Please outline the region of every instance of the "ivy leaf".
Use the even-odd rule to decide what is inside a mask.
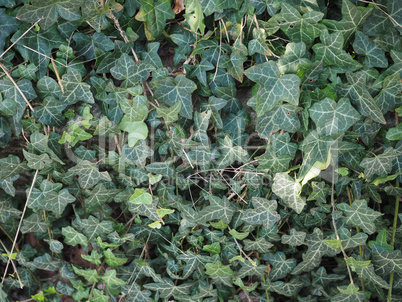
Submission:
[[[79,244],[83,246],[87,246],[88,245],[88,241],[87,237],[83,234],[77,231],[72,227],[71,226],[67,226],[62,228],[62,233],[65,238],[64,241],[67,244],[73,246],[77,246],[75,245]]]
[[[47,29],[57,22],[59,16],[65,19],[70,21],[77,20],[81,17],[80,11],[80,7],[83,1],[79,0],[73,3],[67,0],[59,0],[55,1],[47,0],[35,0],[31,1],[31,5],[25,5],[18,11],[17,18],[24,21],[31,22],[35,22],[43,17],[43,20],[39,22],[43,29]]]
[[[104,282],[105,280],[106,285],[110,287],[115,286],[122,286],[128,283],[120,279],[116,276],[116,270],[106,270],[104,274],[101,278]]]
[[[91,188],[101,181],[111,181],[111,179],[108,173],[109,172],[99,172],[99,168],[96,168],[96,164],[94,164],[86,160],[84,160],[80,162],[80,163],[73,167],[69,169],[69,172],[71,172],[79,176],[78,182],[83,189]]]
[[[160,292],[159,293],[161,298],[167,298],[173,296],[173,297],[181,295],[189,295],[189,292],[190,288],[194,285],[191,283],[186,283],[179,285],[178,286],[173,284],[173,282],[169,279],[165,278],[163,283],[148,283],[144,285],[144,288],[154,291]]]
[[[44,76],[38,80],[36,88],[36,92],[37,92],[39,97],[45,100],[48,96],[49,97],[59,98],[62,92],[60,87],[56,81],[54,79],[47,76]]]
[[[73,271],[77,274],[84,277],[88,282],[98,282],[101,277],[97,272],[97,270],[93,269],[81,269],[77,268],[73,265],[72,264]]]
[[[298,73],[300,69],[310,63],[310,60],[306,56],[306,47],[305,43],[302,42],[298,43],[290,43],[286,45],[286,49],[285,54],[281,56],[281,57],[278,61],[278,67],[281,74],[288,73]]]
[[[19,178],[21,176],[17,174],[17,175],[7,178],[3,180],[0,180],[0,188],[2,188],[8,195],[15,196],[16,190],[14,186],[13,187],[13,182]]]
[[[151,204],[137,204],[129,203],[129,210],[132,214],[133,213],[147,217],[151,220],[154,221],[159,221],[160,218],[156,211],[156,206],[158,202],[156,200]]]
[[[267,112],[263,115],[257,118],[257,124],[256,128],[260,136],[265,137],[269,137],[272,132],[276,132],[282,129],[291,133],[296,132],[300,127],[300,121],[298,117],[298,112],[302,109],[299,107],[297,107],[290,104],[285,104],[276,106],[271,110]]]
[[[90,85],[86,83],[82,82],[82,77],[79,71],[73,68],[69,68],[67,74],[63,75],[62,82],[64,88],[63,99],[65,102],[71,105],[76,103],[79,101],[84,101],[88,103],[94,103],[94,99],[91,91],[90,90]]]
[[[239,146],[233,146],[233,142],[228,135],[222,140],[220,140],[220,151],[221,155],[218,160],[217,165],[218,169],[226,167],[230,165],[235,161],[238,161],[243,163],[247,162],[248,156],[248,154],[246,150]]]
[[[96,32],[92,35],[87,35],[80,32],[74,34],[73,39],[76,44],[75,48],[77,49],[76,54],[78,56],[84,56],[88,60],[92,60],[97,59],[97,55],[102,49],[106,52],[114,49],[114,44],[112,40],[108,38],[105,34]]]
[[[194,82],[188,79],[182,74],[181,74],[174,78],[170,77],[153,83],[155,89],[155,93],[154,97],[159,100],[170,106],[172,106],[179,102],[181,103],[181,109],[180,114],[187,118],[192,118],[193,107],[191,99],[191,93],[197,88]]]
[[[28,168],[26,162],[21,162],[18,156],[12,155],[11,154],[6,157],[0,159],[0,167],[1,165],[0,174],[0,180],[4,180],[11,177],[24,172],[29,169]]]
[[[401,123],[396,127],[392,128],[387,131],[386,138],[389,140],[402,140],[402,123]]]
[[[318,128],[318,132],[330,136],[343,133],[349,128],[356,122],[360,119],[360,115],[351,105],[349,100],[345,98],[339,99],[337,103],[329,98],[325,98],[323,101],[317,102],[311,107],[309,109],[310,116],[315,123],[319,129]]]
[[[398,273],[402,271],[402,252],[399,250],[391,251],[387,250],[382,247],[377,245],[372,245],[372,262],[375,268],[375,272],[381,276],[386,276],[392,273]]]
[[[287,171],[289,167],[289,162],[294,158],[288,155],[281,155],[277,156],[277,154],[273,151],[268,149],[264,154],[256,158],[260,164],[260,165],[264,166],[268,166],[273,173],[283,172]]]
[[[128,55],[123,53],[113,68],[109,69],[113,77],[119,80],[124,80],[120,87],[127,88],[138,85],[138,83],[142,83],[146,81],[149,76],[149,72],[155,69],[151,64],[146,62],[140,61],[134,63],[133,58]]]
[[[330,35],[326,29],[321,32],[320,38],[322,43],[315,44],[312,48],[316,54],[315,61],[323,61],[324,66],[334,66],[339,67],[345,70],[353,71],[362,67],[362,65],[356,61],[347,53],[343,50],[344,38],[341,32],[337,31],[331,34]]]
[[[355,40],[353,44],[354,49],[357,54],[365,56],[364,61],[364,65],[369,68],[375,67],[384,68],[388,67],[388,62],[385,56],[384,52],[377,44],[370,40],[368,36],[366,36],[362,31],[357,31],[355,35]]]
[[[89,195],[85,200],[85,202],[87,206],[92,208],[93,209],[101,208],[102,207],[108,202],[118,193],[122,190],[118,189],[107,188],[104,184],[100,183],[102,184],[97,184],[92,191],[86,190],[86,191]]]
[[[46,233],[49,227],[49,223],[44,221],[40,214],[39,215],[35,213],[34,213],[28,217],[24,218],[23,223],[21,228],[21,232],[24,234],[31,232]]]
[[[247,223],[253,225],[259,225],[263,224],[266,228],[270,229],[274,224],[280,220],[280,215],[275,211],[277,207],[277,202],[258,197],[253,197],[252,202],[254,209],[248,209],[243,212],[241,219]]]
[[[273,248],[273,244],[267,241],[265,238],[261,237],[259,238],[258,238],[254,241],[247,239],[243,240],[244,244],[244,249],[247,251],[257,251],[260,253],[267,253],[272,246]]]
[[[108,220],[104,220],[100,222],[99,219],[91,215],[88,219],[82,219],[80,222],[80,227],[84,230],[82,231],[88,239],[89,241],[93,240],[99,236],[104,234],[108,234],[113,232],[113,225],[112,221]]]
[[[226,223],[229,224],[235,211],[233,207],[226,197],[221,198],[210,195],[209,198],[210,205],[206,207],[198,213],[196,220],[198,224],[204,224],[209,221],[216,220],[222,220]]]
[[[368,284],[373,284],[380,287],[385,289],[389,289],[389,284],[382,278],[376,274],[374,268],[373,264],[370,264],[369,266],[361,268],[355,268],[354,270],[360,278],[362,278],[364,281],[370,283]]]
[[[369,16],[373,8],[369,7],[365,8],[360,6],[358,7],[353,4],[347,0],[342,0],[342,21],[328,20],[324,20],[323,23],[330,29],[342,33],[343,36],[346,44],[349,40],[359,27],[361,25],[362,25]]]
[[[66,206],[70,203],[75,202],[75,197],[71,195],[67,189],[62,189],[63,184],[57,183],[52,183],[45,179],[41,184],[39,189],[33,188],[31,197],[28,203],[28,207],[40,211],[42,210],[54,212],[57,216],[61,216]],[[29,194],[29,190],[26,191],[27,195]]]
[[[380,212],[375,211],[367,206],[367,200],[355,200],[351,206],[345,203],[342,203],[336,206],[339,210],[343,211],[346,217],[342,220],[347,224],[355,225],[363,229],[363,231],[369,234],[373,234],[376,230],[375,220],[382,215]]]
[[[156,110],[157,114],[156,116],[157,118],[161,118],[163,117],[165,122],[167,123],[171,123],[176,121],[179,119],[178,115],[181,109],[182,104],[181,102],[177,102],[177,103],[170,107],[167,107],[162,105],[157,107]]]
[[[175,15],[173,11],[169,0],[160,0],[156,2],[147,0],[140,0],[141,4],[142,4],[139,11],[136,16],[135,15],[136,20],[144,22],[144,27],[146,36],[148,40],[154,40],[161,34],[165,27],[167,19],[174,19]]]
[[[325,15],[321,12],[317,11],[312,11],[304,13],[303,17],[296,8],[291,5],[287,3],[282,3],[281,10],[279,14],[274,15],[271,21],[274,21],[289,38],[292,42],[304,42],[308,48],[310,48],[315,38],[319,36],[321,31],[326,27],[319,23]]]
[[[259,117],[281,103],[281,101],[286,101],[293,105],[298,105],[298,102],[300,91],[299,87],[301,82],[300,78],[296,75],[289,74],[281,76],[277,64],[273,60],[262,64],[256,65],[248,69],[245,73],[249,79],[261,85],[261,86],[257,93],[257,101],[256,108],[257,116]]]
[[[249,41],[248,47],[248,51],[249,55],[253,55],[257,53],[261,54],[267,56],[273,55],[272,54],[266,42],[265,43],[266,36],[265,32],[263,29],[257,30],[259,29],[255,28],[253,30],[253,39]]]
[[[128,132],[128,145],[130,148],[134,147],[139,140],[143,140],[147,138],[148,136],[148,128],[146,124],[142,121],[135,121],[131,122],[128,116],[124,115],[119,124],[119,129]]]
[[[271,281],[275,281],[283,278],[291,272],[296,265],[297,263],[296,259],[292,258],[293,259],[286,259],[286,258],[285,254],[281,252],[278,252],[274,254],[269,254],[267,258],[269,262],[273,267],[269,273],[269,277]]]
[[[272,283],[269,281],[266,282],[261,284],[263,288],[264,289],[268,291],[278,293],[276,294],[283,295],[289,297],[295,297],[302,288],[304,284],[304,282],[298,277],[294,277],[288,282],[277,281]]]
[[[45,98],[41,106],[36,106],[35,111],[33,114],[34,118],[40,122],[46,124],[50,126],[60,126],[64,125],[65,121],[65,116],[61,112],[66,108],[66,104],[64,104],[57,99],[50,96]]]
[[[194,32],[198,32],[198,29],[203,37],[205,29],[203,10],[198,0],[191,0],[186,2],[186,8],[184,16],[192,31]]]
[[[396,152],[393,148],[387,148],[382,154],[369,158],[364,158],[360,164],[364,169],[365,167],[364,173],[365,177],[369,180],[372,176],[377,175],[383,177],[387,176],[391,171],[393,166],[392,161],[400,155],[400,154]]]
[[[189,65],[185,64],[184,67],[189,77],[192,78],[197,77],[197,78],[202,84],[206,86],[207,84],[207,80],[206,71],[209,71],[214,69],[215,67],[205,58],[203,58],[198,64],[194,65]],[[196,1],[198,0],[194,0],[192,1]]]
[[[214,262],[216,263],[207,263],[205,266],[206,271],[205,273],[210,276],[213,277],[229,277],[234,276],[234,273],[228,265],[224,265],[219,261]]]
[[[274,182],[272,187],[272,191],[281,198],[285,205],[290,207],[294,209],[296,213],[300,214],[306,204],[304,200],[300,197],[301,185],[296,181],[291,178],[288,174],[284,173],[277,173],[274,178]]]
[[[370,118],[374,121],[381,124],[385,124],[386,122],[382,113],[380,109],[375,102],[372,96],[371,96],[366,88],[366,77],[365,73],[361,72],[353,73],[347,72],[346,77],[350,84],[343,84],[337,85],[337,92],[340,96],[344,97],[348,97],[358,108],[361,114]]]
[[[392,110],[398,107],[402,106],[402,84],[400,80],[400,76],[398,72],[394,74],[386,77],[383,81],[382,85],[382,89],[378,95],[374,99],[375,103],[377,104],[383,114],[387,113],[390,110]]]
[[[58,271],[62,264],[62,262],[60,259],[54,258],[47,253],[44,254],[44,255],[34,258],[33,263],[36,267],[36,268],[49,271]]]
[[[12,33],[18,30],[19,28],[19,21],[14,17],[7,14],[5,9],[3,7],[0,11],[0,51],[3,53],[5,42],[7,37]],[[36,22],[39,18],[35,20]]]
[[[309,133],[300,145],[300,148],[303,152],[303,163],[301,167],[298,175],[298,179],[302,179],[308,172],[316,162],[320,162],[325,163],[328,157],[329,149],[335,142],[330,137],[324,136],[319,136],[316,130],[314,130],[309,132]]]
[[[289,233],[291,235],[282,235],[281,239],[281,243],[283,244],[287,244],[293,247],[303,245],[306,237],[306,233],[304,232],[300,232],[295,229],[291,229]]]
[[[46,165],[48,165],[52,163],[52,161],[47,154],[37,155],[32,153],[26,152],[28,151],[23,150],[24,157],[26,158],[28,167],[32,169],[38,170],[42,170],[45,166]]]
[[[145,140],[140,140],[134,147],[130,148],[127,144],[123,146],[122,151],[123,156],[125,161],[131,163],[135,164],[136,166],[143,167],[145,166],[147,158],[153,155],[153,151],[152,150],[147,144]]]

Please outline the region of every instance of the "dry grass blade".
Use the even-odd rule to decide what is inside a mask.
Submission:
[[[14,42],[0,55],[0,59],[21,39],[34,27],[36,26],[36,24],[40,22],[43,18],[43,17],[38,20],[26,31]]]
[[[38,174],[39,170],[36,170],[26,201],[21,217],[17,230],[16,234],[14,238],[13,243],[11,250],[9,254],[9,258],[7,262],[5,270],[3,276],[2,283],[4,283],[6,275],[7,275],[8,268],[11,261],[12,255],[17,241],[18,235],[20,231],[23,220],[31,194]]]
[[[3,64],[0,61],[0,67],[4,72],[10,80],[21,95],[31,110],[33,113],[34,111],[34,109],[26,97],[17,84],[14,80],[11,75]]]

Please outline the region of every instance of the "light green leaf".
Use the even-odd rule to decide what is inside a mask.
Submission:
[[[392,128],[387,131],[386,138],[390,140],[402,140],[402,123],[401,123],[396,127]]]
[[[180,102],[178,102],[173,105],[174,106],[168,107],[162,105],[157,107],[156,110],[157,113],[156,117],[159,118],[164,118],[164,121],[167,123],[172,123],[177,121],[178,119],[178,115],[181,109],[182,103]]]
[[[363,261],[359,261],[353,258],[353,257],[349,257],[345,259],[346,263],[353,269],[360,268],[365,268],[369,266],[371,262],[371,260]]]
[[[187,0],[186,3],[185,8],[185,12],[184,16],[192,31],[198,33],[198,29],[203,37],[205,29],[203,10],[198,0]]]
[[[358,294],[359,290],[359,288],[353,284],[349,284],[347,288],[348,289],[344,289],[338,286],[339,287],[337,287],[340,292],[347,295],[354,295]]]
[[[325,240],[326,243],[331,247],[337,249],[341,247],[342,245],[342,244],[341,240]]]
[[[104,282],[105,280],[106,285],[111,286],[116,286],[114,285],[121,286],[126,284],[128,283],[124,281],[118,278],[117,279],[116,272],[117,274],[116,270],[106,270],[104,274],[101,278]]]
[[[129,202],[135,204],[152,204],[152,195],[146,192],[146,190],[142,189],[136,188],[133,195],[130,197]]]
[[[101,265],[101,263],[102,263],[100,259],[104,256],[103,255],[99,253],[94,249],[93,248],[90,255],[81,254],[81,257],[85,260],[96,265]]]
[[[224,265],[219,261],[214,262],[216,263],[209,263],[205,264],[206,274],[212,277],[217,277],[215,276],[224,277],[229,277],[234,276],[234,273],[228,265]]]
[[[75,273],[79,275],[84,277],[88,282],[98,282],[101,277],[101,275],[100,277],[95,269],[80,269],[72,265],[72,267]]]
[[[262,64],[256,65],[248,69],[245,73],[249,79],[261,85],[257,95],[257,102],[256,106],[257,116],[261,116],[268,111],[271,110],[282,101],[286,101],[293,105],[298,105],[298,101],[300,92],[300,88],[299,88],[301,81],[299,77],[295,75],[283,75],[281,76],[276,62],[270,61]]]
[[[229,234],[233,236],[232,237],[236,239],[241,240],[246,239],[249,234],[249,232],[238,232],[234,229],[233,229],[229,231]]]
[[[125,264],[128,260],[128,258],[124,258],[116,257],[110,248],[103,252],[105,257],[105,262],[109,265],[113,267],[117,266],[121,266]],[[117,284],[120,285],[125,285],[123,284]]]
[[[363,229],[363,231],[369,234],[373,234],[376,230],[375,220],[382,215],[380,212],[375,211],[367,206],[367,200],[355,200],[351,206],[345,203],[342,203],[336,206],[338,209],[344,212],[345,216],[344,221],[346,224],[350,224],[356,226]]]
[[[300,197],[301,185],[296,181],[291,178],[288,174],[284,173],[277,173],[274,178],[274,182],[272,187],[272,191],[281,198],[285,205],[290,207],[295,210],[296,213],[300,214],[306,204],[304,200]]]
[[[286,48],[285,54],[281,56],[281,57],[278,61],[278,67],[281,74],[288,73],[293,73],[297,74],[301,69],[304,70],[305,66],[311,62],[306,56],[306,47],[305,43],[301,42],[299,43],[287,43]]]
[[[67,226],[62,228],[62,233],[64,237],[65,237],[64,242],[69,245],[75,246],[78,244],[83,245],[81,246],[86,246],[88,245],[88,241],[87,237],[83,234],[77,231],[72,227],[71,226]]]

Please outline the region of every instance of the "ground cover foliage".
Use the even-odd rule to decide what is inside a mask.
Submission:
[[[383,301],[402,301],[402,214],[398,214],[401,194],[402,167],[401,90],[402,56],[402,2],[397,0],[365,1],[283,0],[178,0],[120,0],[0,0],[0,244],[0,300],[71,301]]]

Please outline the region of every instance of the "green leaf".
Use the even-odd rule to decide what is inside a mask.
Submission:
[[[41,170],[47,165],[51,164],[53,162],[49,157],[47,154],[38,155],[31,153],[28,152],[24,150],[23,151],[24,156],[27,161],[27,164],[29,168],[37,170]]]
[[[80,226],[83,231],[82,231],[88,239],[90,241],[101,235],[108,234],[112,233],[114,229],[113,228],[113,222],[109,220],[105,220],[99,221],[99,219],[91,215],[88,219],[82,219],[80,223]]]
[[[370,248],[373,248],[373,245],[381,246],[383,248],[390,251],[394,250],[394,248],[393,246],[388,244],[387,241],[387,234],[386,229],[383,229],[383,230],[379,232],[377,236],[375,241],[369,241],[368,245],[369,245]]]
[[[154,291],[160,292],[159,293],[161,298],[167,298],[172,296],[174,297],[180,295],[185,295],[185,296],[189,295],[189,292],[190,288],[194,285],[191,283],[186,283],[179,285],[178,286],[173,284],[173,282],[169,279],[163,279],[164,282],[156,283],[148,283],[144,285],[144,288]]]
[[[210,245],[204,245],[202,250],[205,251],[210,252],[214,254],[220,254],[221,250],[221,246],[220,246],[219,242],[215,242]]]
[[[19,24],[18,20],[14,17],[7,14],[5,9],[3,7],[0,11],[0,50],[3,54],[6,39],[10,34],[18,30],[19,26]]]
[[[402,84],[400,80],[400,73],[396,73],[386,77],[383,81],[382,85],[382,89],[379,94],[376,95],[374,99],[376,103],[384,114],[391,110],[395,109],[400,106],[402,106]]]
[[[248,156],[248,154],[246,150],[239,146],[233,146],[233,142],[228,135],[223,140],[219,140],[220,146],[220,151],[221,155],[218,160],[217,165],[217,169],[226,167],[230,165],[235,161],[241,162],[243,163],[247,162]]]
[[[383,50],[375,43],[369,39],[370,38],[360,31],[356,31],[355,37],[355,41],[353,43],[353,47],[356,53],[360,55],[364,55],[364,65],[369,68],[375,67],[384,68],[388,67],[388,62],[386,58]]]
[[[101,278],[104,282],[105,280],[106,285],[111,287],[115,285],[120,286],[127,284],[128,283],[124,281],[118,278],[117,279],[116,272],[117,274],[116,270],[106,270],[104,274]]]
[[[262,283],[263,290],[264,289],[268,291],[273,292],[274,292],[280,295],[283,295],[287,297],[295,297],[302,288],[304,284],[304,283],[300,278],[296,277],[295,277],[290,280],[291,281],[284,283],[286,282],[279,281],[273,282],[267,281],[266,283]]]
[[[164,216],[172,214],[176,211],[175,210],[169,209],[159,208],[161,209],[157,209],[156,211],[160,218],[162,219]]]
[[[360,268],[365,268],[369,266],[371,262],[371,260],[363,261],[358,261],[352,257],[350,257],[345,259],[346,263],[353,269]]]
[[[139,140],[135,145],[134,147],[130,148],[127,144],[123,146],[122,151],[124,159],[127,162],[135,164],[136,166],[143,167],[145,166],[147,158],[153,155],[153,151],[152,150],[147,144],[145,140]]]
[[[290,104],[284,104],[282,105],[276,106],[271,110],[267,112],[262,116],[257,118],[257,124],[256,128],[260,136],[265,137],[270,137],[271,133],[276,132],[280,130],[284,130],[291,133],[295,133],[300,127],[300,122],[298,116],[298,112],[302,109],[299,107],[297,107]]]
[[[100,172],[96,165],[86,160],[84,160],[75,166],[69,169],[69,172],[73,173],[79,176],[78,181],[81,187],[85,189],[91,188],[101,181],[111,181],[110,177],[108,172]]]
[[[270,169],[273,173],[284,172],[288,170],[290,161],[294,158],[288,155],[283,155],[277,156],[274,151],[267,149],[266,153],[256,158],[261,165],[269,167]]]
[[[323,61],[324,66],[334,66],[339,67],[345,70],[353,71],[362,67],[362,65],[356,61],[347,53],[343,49],[344,42],[344,38],[341,32],[337,31],[331,34],[330,35],[326,29],[321,32],[320,38],[322,43],[315,44],[312,48],[316,54],[315,61]]]
[[[151,194],[147,193],[146,190],[136,188],[133,195],[130,197],[129,202],[135,204],[152,204],[152,198]]]
[[[206,207],[198,213],[196,220],[198,224],[204,224],[209,221],[214,220],[221,220],[228,224],[229,224],[235,211],[233,207],[226,197],[220,198],[216,196],[211,195],[209,198],[210,205]]]
[[[265,113],[272,109],[283,101],[286,101],[293,105],[298,105],[298,101],[300,92],[300,88],[299,88],[301,81],[299,77],[295,75],[283,75],[281,76],[276,62],[270,61],[262,64],[256,65],[248,69],[245,73],[249,79],[261,85],[259,90],[257,93],[257,101],[256,108],[257,116],[261,117]]]
[[[353,284],[349,284],[347,288],[348,289],[344,289],[338,286],[339,287],[337,287],[340,292],[347,295],[354,295],[358,294],[359,290],[359,288]]]
[[[294,247],[294,246],[298,246],[303,245],[306,237],[306,233],[304,232],[300,232],[295,229],[291,229],[289,233],[291,235],[282,235],[281,239],[281,243],[283,244],[287,244]]]
[[[351,37],[356,31],[364,22],[369,16],[373,8],[369,7],[365,8],[360,6],[358,7],[353,4],[347,0],[342,0],[342,21],[328,20],[324,20],[323,23],[330,29],[342,33],[343,37],[344,37],[345,43],[348,43]]]
[[[95,103],[89,84],[82,82],[82,77],[79,71],[73,68],[69,68],[67,74],[63,75],[62,82],[64,88],[63,97],[63,101],[70,105],[78,102],[79,101],[83,101],[87,103]]]
[[[100,259],[104,256],[103,255],[99,253],[94,249],[95,250],[92,250],[90,255],[81,254],[81,257],[85,260],[96,265],[101,265],[101,263],[102,263]]]
[[[342,244],[341,240],[325,240],[328,245],[333,248],[337,249],[341,247],[342,245]]]
[[[390,140],[402,140],[402,123],[401,123],[396,127],[392,128],[387,131],[386,138]]]
[[[304,200],[300,196],[301,186],[298,182],[294,180],[286,173],[277,173],[274,178],[274,182],[272,187],[272,191],[281,198],[285,205],[295,210],[296,213],[300,214],[306,204]]]
[[[298,175],[298,179],[303,179],[316,162],[326,163],[327,161],[329,152],[331,147],[334,143],[334,140],[327,136],[321,136],[314,130],[310,131],[306,137],[300,145],[300,148],[303,152],[303,163],[301,167]]]
[[[109,265],[113,267],[117,266],[121,266],[125,264],[128,260],[128,258],[124,258],[116,257],[112,251],[110,250],[112,249],[108,249],[103,252],[105,257],[105,262]],[[123,284],[116,284],[119,285],[125,285]]]
[[[285,54],[281,56],[281,57],[278,61],[278,67],[281,74],[288,73],[298,73],[300,69],[304,69],[304,66],[308,66],[310,60],[306,56],[306,47],[305,43],[302,42],[298,43],[290,43],[286,45],[286,49]]]
[[[250,56],[256,54],[254,53],[258,53],[262,55],[268,56],[272,55],[272,54],[266,42],[265,41],[266,35],[264,30],[263,29],[257,30],[259,29],[255,28],[253,30],[253,39],[249,41],[248,48],[248,52]]]
[[[286,259],[286,258],[285,254],[281,252],[278,252],[274,254],[269,254],[267,258],[270,264],[273,266],[269,273],[269,276],[270,280],[275,281],[283,278],[289,274],[293,269],[296,265],[297,263],[296,259]]]
[[[98,282],[101,277],[101,275],[100,277],[95,269],[80,269],[72,265],[72,267],[75,273],[79,275],[84,277],[88,282]]]
[[[59,183],[52,183],[46,179],[40,184],[40,189],[34,188],[32,190],[32,194],[30,198],[27,206],[32,209],[39,211],[45,210],[46,211],[50,211],[54,213],[58,216],[62,215],[67,205],[75,201],[75,197],[71,195],[67,189],[62,189],[63,185]],[[29,195],[29,189],[25,192]]]
[[[128,55],[123,53],[115,65],[110,71],[113,77],[119,80],[124,80],[120,87],[127,88],[134,86],[139,84],[137,83],[142,83],[147,80],[149,76],[149,72],[155,69],[151,64],[142,61],[134,62],[133,58]]]
[[[31,232],[46,233],[49,227],[49,223],[44,221],[45,220],[41,217],[42,216],[35,213],[28,217],[24,218],[23,223],[21,228],[21,232],[24,234]]]
[[[374,121],[381,124],[385,124],[386,122],[382,113],[380,109],[375,102],[372,96],[371,96],[366,88],[366,77],[365,73],[361,72],[353,73],[347,72],[346,77],[348,80],[349,84],[343,84],[337,85],[337,92],[340,96],[344,97],[348,97],[358,108],[361,114],[370,118]]]
[[[93,209],[97,209],[105,206],[106,203],[111,201],[111,200],[116,194],[120,192],[120,189],[116,189],[108,188],[103,184],[97,184],[92,191],[86,190],[86,191],[89,195],[85,200],[86,206],[87,206]]]
[[[310,116],[317,126],[318,128],[318,132],[324,135],[330,135],[330,136],[343,133],[349,128],[354,125],[356,121],[360,120],[360,115],[351,105],[349,100],[345,98],[341,98],[337,103],[329,98],[325,98],[325,99],[321,101],[316,103],[311,107],[309,109]]]
[[[350,224],[362,228],[363,231],[369,234],[373,234],[376,230],[375,220],[382,215],[380,212],[375,211],[367,206],[367,200],[355,200],[351,206],[345,203],[342,203],[336,206],[338,209],[344,212],[345,216],[344,221],[346,224]]]
[[[260,253],[267,253],[274,245],[266,240],[265,238],[261,237],[259,238],[258,238],[254,241],[247,239],[243,240],[244,246],[244,250],[249,251],[257,251]]]
[[[382,247],[377,245],[372,245],[372,262],[375,268],[375,272],[381,276],[386,276],[392,273],[398,273],[402,271],[402,252],[399,250],[391,251],[387,250]]]
[[[270,20],[276,22],[284,33],[294,42],[304,42],[308,48],[310,48],[315,38],[317,38],[320,34],[321,30],[326,28],[317,22],[321,21],[325,14],[317,11],[312,11],[304,13],[303,16],[298,12],[296,8],[291,5],[287,3],[282,3],[282,8],[280,13],[273,16]]]
[[[186,3],[185,8],[186,8],[184,16],[187,22],[190,26],[190,29],[194,32],[198,32],[198,29],[203,37],[205,29],[203,10],[198,0],[187,0]]]
[[[263,198],[257,197],[253,197],[252,202],[254,209],[248,209],[243,212],[241,219],[248,224],[255,225],[261,225],[263,224],[266,228],[270,229],[274,224],[280,220],[280,215],[275,211],[277,207],[277,202],[273,200],[268,200]]]
[[[151,83],[154,87],[155,91],[155,95],[154,96],[157,100],[161,101],[170,106],[172,106],[179,102],[181,106],[180,114],[187,118],[192,118],[193,107],[191,99],[191,93],[197,88],[195,83],[185,77],[184,75],[180,74],[175,78],[169,77],[165,79]]]
[[[160,0],[156,2],[144,0],[140,0],[141,4],[142,4],[139,11],[135,17],[139,21],[144,22],[144,27],[146,36],[148,40],[153,40],[159,36],[165,28],[167,19],[174,19],[175,15],[171,8],[170,1],[166,0]]]
[[[65,122],[65,118],[62,112],[67,106],[61,102],[53,97],[48,97],[43,100],[42,106],[36,106],[35,111],[33,115],[39,122],[44,123],[50,126],[62,126]]]
[[[365,169],[364,174],[367,179],[370,179],[372,176],[377,175],[381,177],[385,177],[391,172],[392,166],[392,161],[399,156],[399,152],[397,154],[393,148],[387,148],[382,154],[369,158],[364,158],[360,164]]]
[[[179,113],[181,109],[182,104],[181,102],[177,102],[172,106],[171,107],[167,107],[162,105],[157,107],[156,110],[157,114],[156,117],[159,118],[164,118],[164,121],[169,124],[177,121],[179,117],[178,116]]]
[[[67,226],[62,228],[62,233],[64,237],[65,237],[64,242],[69,245],[75,246],[78,244],[83,245],[81,246],[86,246],[88,245],[88,241],[87,237],[83,234],[77,231],[72,227],[71,226]]]
[[[232,237],[236,239],[241,240],[246,239],[249,234],[249,232],[238,232],[234,229],[233,229],[229,231],[229,234],[233,236]]]
[[[50,27],[57,22],[59,16],[67,20],[72,21],[77,20],[81,18],[80,7],[83,1],[81,0],[76,1],[72,2],[67,0],[59,0],[55,1],[47,0],[33,0],[30,5],[25,5],[18,11],[17,18],[24,21],[31,22],[35,22],[42,18],[44,19],[39,23],[42,28],[46,29]]]
[[[205,269],[206,269],[205,273],[210,276],[213,277],[229,277],[234,276],[234,273],[228,265],[224,265],[219,261],[214,262],[216,263],[209,263],[205,264]]]
[[[375,285],[385,289],[389,289],[389,284],[382,278],[376,274],[374,270],[374,266],[371,264],[366,267],[360,268],[356,268],[354,269],[359,277],[363,279],[364,281],[369,283],[368,285],[374,284]]]
[[[189,65],[185,64],[184,67],[190,79],[196,77],[202,84],[206,86],[207,84],[207,76],[206,72],[214,69],[215,67],[205,58],[203,58],[200,62],[194,65]],[[196,0],[190,0],[193,1],[198,1]]]

